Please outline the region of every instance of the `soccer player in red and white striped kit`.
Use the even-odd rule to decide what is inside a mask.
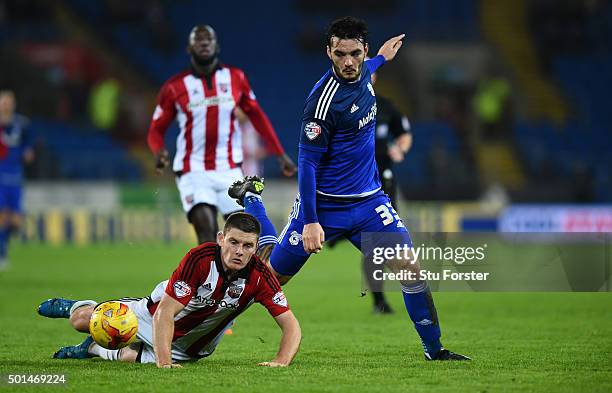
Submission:
[[[183,208],[195,230],[200,244],[214,240],[218,230],[217,211],[225,217],[243,208],[227,195],[227,188],[236,180],[242,179],[243,175],[241,168],[242,154],[242,139],[236,118],[235,109],[240,108],[247,116],[255,128],[260,133],[270,152],[278,156],[279,164],[284,175],[291,176],[296,172],[296,166],[284,151],[268,118],[257,102],[244,72],[238,68],[222,64],[219,59],[219,47],[214,29],[207,25],[193,27],[190,33],[187,50],[191,58],[191,67],[172,77],[161,87],[148,135],[148,144],[155,157],[157,170],[160,174],[169,163],[168,153],[164,144],[164,136],[171,122],[176,118],[181,129],[177,139],[177,149],[172,165],[180,195]]]
[[[106,349],[95,343],[89,334],[79,345],[61,347],[52,357],[59,359],[85,359],[98,356],[106,360],[142,363],[156,363],[159,368],[172,368],[181,367],[178,363],[198,360],[212,354],[234,320],[254,303],[259,303],[265,307],[281,329],[282,334],[277,355],[271,361],[258,363],[262,366],[277,367],[288,366],[298,351],[301,338],[301,329],[276,278],[266,265],[267,256],[256,256],[261,228],[257,219],[250,214],[239,212],[229,216],[222,231],[218,234],[216,243],[206,243],[190,250],[182,260],[169,279],[158,284],[147,298],[120,298],[120,302],[130,307],[138,319],[137,341],[129,346],[116,350]],[[73,328],[80,332],[89,333],[89,321],[97,302],[92,300],[73,300],[61,298],[45,300],[39,307],[38,314],[50,318],[67,318]]]

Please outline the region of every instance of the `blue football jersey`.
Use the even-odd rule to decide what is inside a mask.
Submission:
[[[21,183],[23,171],[23,158],[24,150],[30,147],[27,137],[27,131],[28,121],[24,116],[15,115],[10,123],[5,125],[0,124],[0,184],[11,185],[17,185]]]
[[[331,69],[317,82],[306,101],[302,121],[300,141],[300,148],[324,153],[316,171],[316,184],[317,194],[335,197],[360,197],[370,195],[380,190],[381,186],[375,159],[375,123],[377,107],[374,89],[371,83],[371,73],[368,66],[364,63],[360,79],[354,82],[347,82],[337,77]]]

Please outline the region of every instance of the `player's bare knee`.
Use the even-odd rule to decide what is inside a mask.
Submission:
[[[398,259],[393,259],[386,262],[386,266],[392,273],[400,274],[407,279],[401,281],[401,285],[410,285],[416,282],[420,281],[420,270],[421,272],[420,264],[417,259],[411,258],[402,258]]]
[[[138,342],[130,345],[130,346],[120,349],[118,356],[119,360],[123,362],[135,363],[138,357],[138,354],[143,344]]]
[[[272,266],[269,261],[266,261],[266,263],[271,272],[273,273],[279,282],[281,286],[286,284],[293,276],[291,276],[283,275],[275,271],[275,270]]]
[[[19,230],[22,226],[23,220],[21,215],[19,214],[11,214],[9,220],[9,224],[13,230]]]
[[[277,275],[277,278],[279,282],[281,285],[282,286],[289,282],[293,276],[279,275]]]
[[[0,211],[0,226],[2,226],[2,227],[8,224],[9,222],[9,213],[6,211]]]
[[[82,306],[73,311],[73,312],[70,316],[69,320],[71,324],[77,331],[82,332],[89,332],[89,323],[94,307],[92,306]]]
[[[196,232],[197,237],[200,244],[207,242],[214,242],[216,239],[216,235],[218,231],[217,216],[217,211],[215,207],[207,204],[202,203],[193,207],[188,214],[189,221],[191,222]]]
[[[265,263],[270,267],[269,260],[271,253],[276,245],[275,243],[273,244],[268,244],[263,246],[259,248],[257,252],[257,256]]]

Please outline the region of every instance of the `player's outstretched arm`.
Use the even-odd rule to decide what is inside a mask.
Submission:
[[[259,363],[260,366],[277,367],[287,367],[291,362],[298,351],[301,340],[301,330],[298,322],[291,310],[289,310],[275,317],[275,319],[282,331],[282,335],[278,353],[272,361]]]
[[[174,318],[185,306],[176,300],[166,294],[164,294],[153,317],[153,339],[154,351],[156,355],[156,363],[158,368],[181,368],[180,364],[173,364],[171,354],[171,345],[174,332]]]
[[[386,41],[381,47],[378,52],[378,55],[382,55],[386,61],[392,61],[401,47],[403,42],[402,40],[405,36],[405,34],[401,34]]]

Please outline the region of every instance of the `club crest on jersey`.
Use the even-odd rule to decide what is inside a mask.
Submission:
[[[183,281],[178,281],[173,284],[174,291],[175,293],[178,298],[182,298],[191,294],[191,289],[188,284]]]
[[[186,203],[190,205],[193,204],[194,200],[194,195],[192,194],[190,194],[185,197],[185,199]]]
[[[228,84],[226,83],[221,83],[220,82],[219,87],[221,91],[221,92],[226,93],[227,93],[228,89]]]
[[[317,138],[321,133],[321,127],[315,122],[309,122],[305,127],[304,131],[308,139],[312,141],[313,140]]]
[[[287,300],[283,292],[282,291],[278,291],[273,297],[273,303],[280,306],[287,307]]]
[[[228,296],[234,299],[235,299],[239,298],[244,289],[244,288],[240,286],[233,285],[229,287],[227,291]]]
[[[375,96],[375,93],[372,85],[369,81],[367,84],[367,88],[368,88],[372,96]]]
[[[359,130],[370,122],[375,119],[377,111],[377,107],[376,102],[371,108],[367,116],[363,117],[359,122]]]
[[[299,243],[302,239],[302,235],[300,234],[296,231],[292,231],[289,238],[289,243],[294,246],[298,245]]]

